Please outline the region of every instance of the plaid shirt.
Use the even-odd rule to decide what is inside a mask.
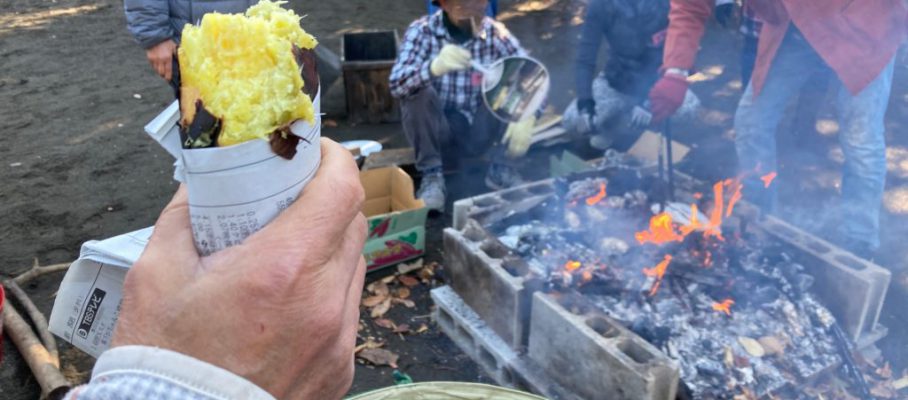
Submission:
[[[444,24],[443,13],[439,11],[431,15],[422,17],[411,24],[404,37],[402,47],[390,76],[390,86],[392,94],[396,97],[407,97],[430,83],[434,86],[445,108],[460,110],[470,119],[481,102],[481,94],[480,79],[474,78],[474,71],[470,70],[452,72],[439,77],[431,76],[430,65],[445,44],[454,43]],[[516,38],[500,23],[486,16],[482,22],[482,33],[460,45],[470,51],[473,60],[486,65],[505,57],[525,54]]]

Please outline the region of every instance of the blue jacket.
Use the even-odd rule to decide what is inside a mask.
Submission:
[[[645,99],[649,89],[655,82],[662,59],[665,32],[668,25],[669,0],[590,0],[577,51],[576,68],[576,89],[578,99],[592,99],[592,82],[596,75],[596,62],[603,39],[608,40],[609,50],[605,73],[610,86],[618,91],[641,101]]]
[[[146,49],[154,46],[168,39],[172,39],[178,42],[183,28],[186,24],[199,22],[203,15],[210,12],[231,13],[241,13],[258,1],[246,0],[124,0],[124,5],[127,22],[127,27],[138,43]]]

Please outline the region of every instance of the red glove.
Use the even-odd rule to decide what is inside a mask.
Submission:
[[[650,91],[649,98],[653,115],[653,123],[657,123],[662,121],[674,114],[683,103],[688,87],[687,79],[683,76],[669,73],[664,75],[653,87]]]

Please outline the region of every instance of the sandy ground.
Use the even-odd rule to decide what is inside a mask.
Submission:
[[[171,101],[171,91],[150,69],[143,53],[126,31],[121,2],[110,0],[8,0],[0,12],[0,216],[0,276],[8,277],[27,269],[35,259],[43,265],[74,260],[83,241],[104,238],[150,225],[175,189],[169,156],[142,133],[142,126]],[[678,138],[695,147],[682,169],[708,181],[727,177],[735,164],[731,119],[741,89],[737,76],[737,38],[714,29],[705,41],[699,63],[708,78],[693,86],[703,100],[706,111],[700,121],[675,127]],[[780,135],[783,165],[780,180],[785,216],[821,234],[838,221],[823,218],[837,190],[841,160],[833,134],[809,133],[810,147],[796,146],[791,135]],[[501,1],[502,19],[534,55],[545,62],[553,74],[552,105],[561,109],[573,95],[571,67],[578,23],[571,0]],[[907,70],[899,66],[887,121],[890,169],[882,228],[885,240],[876,261],[895,270],[903,267],[908,249],[900,245],[908,228],[908,139],[903,134],[908,116]],[[370,29],[397,29],[401,34],[410,21],[425,11],[423,0],[394,0],[296,1],[290,4],[306,17],[305,28],[319,37],[323,45],[337,51],[342,33]],[[434,326],[428,333],[403,339],[389,334],[389,348],[402,355],[400,366],[418,381],[435,380],[488,381]],[[324,98],[325,109],[340,126],[323,130],[324,135],[338,139],[369,138],[381,141],[388,147],[401,147],[406,144],[398,125],[351,126],[343,121],[343,93],[335,89]],[[882,321],[893,330],[882,346],[897,372],[907,367],[905,292],[893,288]],[[35,398],[38,389],[26,368],[7,342],[5,359],[0,366],[0,398]],[[393,384],[390,369],[359,367],[352,393]],[[430,309],[426,286],[413,292],[419,306],[414,310],[392,310],[390,318],[418,326]],[[47,277],[27,288],[40,307],[48,313],[61,275]],[[74,380],[83,379],[93,360],[62,344],[65,364]],[[450,220],[446,217],[430,220],[429,260],[441,260],[440,231]],[[451,198],[475,194],[479,189],[470,173],[456,178]],[[820,117],[832,120],[833,110],[824,108]],[[567,147],[591,155],[581,143]],[[541,176],[545,171],[526,169],[528,175]],[[547,154],[538,151],[533,157],[544,161]],[[782,132],[791,132],[790,121],[784,124]]]

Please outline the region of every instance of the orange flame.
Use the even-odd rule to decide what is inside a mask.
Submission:
[[[583,271],[581,276],[582,278],[582,282],[587,283],[585,282],[589,282],[593,279],[593,275],[591,271],[587,270]]]
[[[728,186],[734,190],[728,204],[725,216],[727,218],[731,216],[734,208],[738,201],[740,201],[742,197],[742,193],[743,185],[739,180],[727,180],[724,185]]]
[[[636,232],[635,237],[640,244],[651,242],[655,244],[661,244],[672,241],[679,241],[683,240],[683,236],[679,235],[674,229],[672,217],[669,213],[664,212],[656,215],[651,218],[648,231]]]
[[[777,176],[777,172],[769,172],[771,173],[765,175],[761,177],[761,179],[764,183],[764,187],[769,189],[769,187]]]
[[[714,199],[715,203],[711,212],[709,223],[704,233],[704,237],[707,238],[713,236],[722,241],[724,241],[721,230],[722,219],[724,203],[723,188],[723,182],[719,182],[714,185]]]
[[[712,310],[719,312],[724,312],[726,315],[731,316],[731,306],[735,304],[735,301],[732,299],[726,299],[721,302],[712,304]]]
[[[647,276],[656,278],[655,282],[650,289],[649,296],[653,296],[657,293],[668,266],[672,259],[672,255],[665,255],[665,258],[658,264],[652,268],[644,268],[643,273]]]
[[[590,197],[586,199],[586,203],[589,207],[597,204],[601,201],[606,197],[606,183],[600,183],[600,189],[599,193],[594,196]]]
[[[582,263],[578,261],[569,261],[565,263],[564,268],[567,272],[573,272],[580,268],[582,265]]]
[[[681,235],[686,237],[693,232],[703,227],[701,223],[700,223],[698,218],[699,214],[698,206],[695,204],[691,204],[691,215],[689,224],[684,226],[680,227]]]

